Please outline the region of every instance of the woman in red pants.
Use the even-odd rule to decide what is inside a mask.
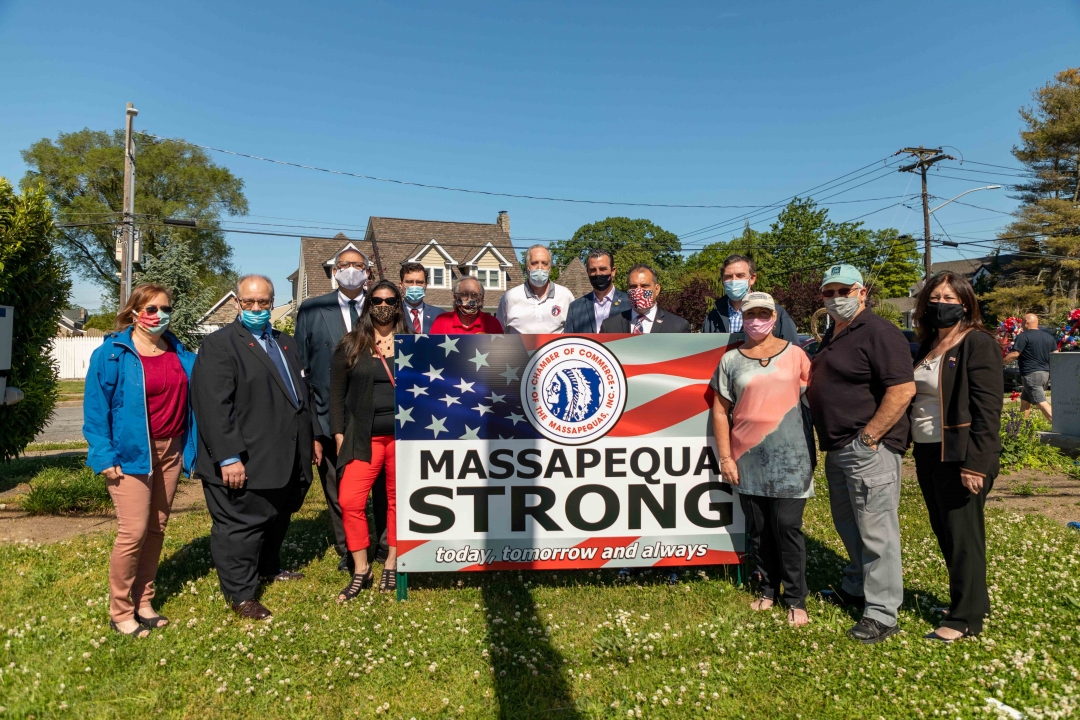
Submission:
[[[389,592],[396,589],[396,494],[394,440],[396,406],[394,396],[394,335],[412,333],[402,311],[402,297],[396,284],[382,279],[371,289],[352,330],[344,336],[335,350],[331,363],[330,428],[337,443],[339,479],[338,495],[348,547],[354,559],[354,573],[349,584],[338,596],[339,603],[350,600],[372,584],[373,576],[367,550],[370,544],[366,510],[368,496],[379,473],[385,468],[388,505],[387,528],[389,551],[379,583],[379,591]]]

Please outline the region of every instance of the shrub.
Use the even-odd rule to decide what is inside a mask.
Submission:
[[[83,467],[75,471],[54,467],[49,467],[41,471],[30,480],[31,491],[20,499],[20,507],[30,515],[51,515],[85,513],[100,513],[108,510],[112,505],[104,477],[96,474],[88,467]]]
[[[1038,434],[1042,428],[1041,417],[1034,413],[1026,420],[1018,405],[1014,404],[1002,413],[1000,434],[1002,446],[1000,461],[1002,472],[1006,474],[1012,471],[1027,468],[1046,470],[1054,470],[1070,474],[1074,472],[1074,463],[1056,448],[1043,442]]]

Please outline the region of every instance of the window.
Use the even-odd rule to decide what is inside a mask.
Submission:
[[[498,289],[500,286],[500,270],[490,269],[476,269],[476,276],[482,286],[488,289]]]
[[[446,287],[445,274],[445,269],[441,267],[425,267],[428,285],[434,287]]]

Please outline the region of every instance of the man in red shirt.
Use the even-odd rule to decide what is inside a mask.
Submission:
[[[454,310],[442,314],[434,319],[429,334],[503,334],[504,330],[500,323],[493,315],[483,312],[484,289],[477,278],[467,276],[459,278],[454,287]]]

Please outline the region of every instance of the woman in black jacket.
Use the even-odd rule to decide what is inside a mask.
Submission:
[[[349,584],[338,596],[339,603],[350,600],[372,584],[373,577],[367,551],[370,544],[366,513],[368,495],[381,470],[386,472],[388,554],[378,587],[385,592],[396,589],[396,497],[394,437],[396,409],[394,387],[394,335],[412,333],[402,311],[402,297],[396,284],[383,279],[373,286],[352,331],[343,337],[332,356],[330,378],[330,429],[337,443],[338,495],[348,547],[354,561],[354,573]]]
[[[986,556],[984,518],[985,499],[999,470],[1000,424],[1004,392],[1002,359],[999,345],[982,325],[981,313],[971,284],[963,277],[947,271],[929,277],[917,299],[915,310],[920,349],[915,365],[916,394],[911,407],[911,429],[918,482],[929,511],[930,522],[947,565],[951,603],[944,621],[926,638],[946,642],[979,634],[990,609],[986,580]]]

